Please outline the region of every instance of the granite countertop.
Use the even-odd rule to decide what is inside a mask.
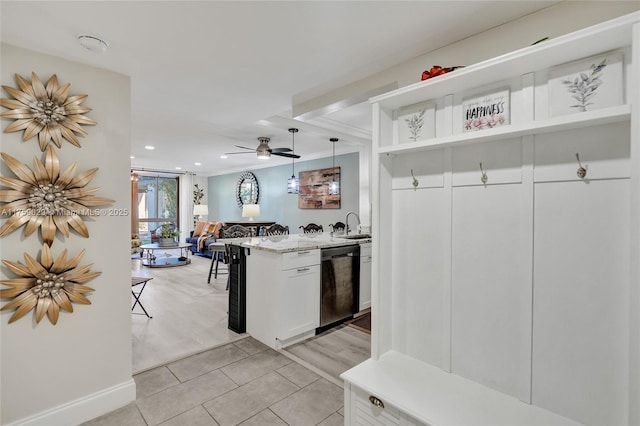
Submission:
[[[294,234],[279,236],[270,236],[230,239],[220,239],[218,241],[247,248],[282,253],[325,248],[354,245],[371,242],[371,237],[354,239],[342,238],[338,236],[332,236],[328,233],[320,233],[316,234]]]

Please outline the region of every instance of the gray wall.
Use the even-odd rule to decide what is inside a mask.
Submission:
[[[328,224],[344,220],[347,212],[359,210],[359,169],[358,152],[335,156],[335,165],[341,167],[341,209],[298,209],[298,195],[287,194],[287,180],[291,175],[291,165],[276,166],[268,168],[250,170],[257,178],[260,190],[259,199],[261,214],[256,220],[272,220],[290,227],[290,233],[300,233],[298,227],[311,222],[323,225],[325,231],[329,231]],[[244,220],[241,216],[241,209],[237,205],[235,196],[236,184],[241,173],[234,173],[209,177],[208,186],[208,199],[209,213],[208,220],[230,221],[235,220]],[[332,157],[308,161],[297,161],[295,165],[295,172],[332,167]]]

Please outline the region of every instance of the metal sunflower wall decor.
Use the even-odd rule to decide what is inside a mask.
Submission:
[[[19,75],[15,74],[20,90],[5,85],[1,87],[15,99],[0,98],[0,105],[11,110],[0,113],[0,116],[17,120],[4,129],[5,133],[14,132],[24,130],[22,140],[26,141],[37,134],[41,151],[45,151],[51,140],[60,149],[63,138],[78,147],[82,146],[75,134],[88,135],[81,125],[96,125],[95,121],[83,115],[91,110],[91,108],[79,105],[87,98],[86,94],[81,95],[69,96],[69,82],[60,88],[55,74],[50,77],[45,86],[34,71],[31,83]]]
[[[99,169],[97,167],[75,175],[77,166],[75,162],[60,174],[59,160],[53,147],[49,146],[46,151],[44,163],[34,156],[33,162],[34,170],[5,153],[0,154],[3,160],[17,178],[0,177],[0,185],[11,188],[0,190],[0,202],[6,203],[1,210],[2,215],[11,215],[0,228],[0,237],[7,235],[25,224],[24,235],[29,236],[39,228],[44,242],[50,246],[53,242],[57,228],[65,237],[69,237],[69,226],[85,238],[90,236],[82,217],[100,215],[101,211],[95,207],[111,205],[116,201],[110,199],[91,195],[100,188],[85,188]]]
[[[0,283],[12,288],[0,290],[0,297],[13,299],[4,305],[0,310],[16,309],[7,323],[11,323],[22,317],[35,308],[35,319],[38,324],[46,313],[52,324],[56,325],[59,315],[60,308],[68,312],[73,312],[72,302],[83,304],[92,304],[84,294],[95,290],[82,284],[102,274],[99,272],[90,272],[91,264],[78,266],[85,252],[84,249],[68,261],[66,249],[54,260],[51,250],[47,244],[43,244],[39,261],[24,253],[25,264],[3,260],[2,263],[12,272],[20,277],[6,280],[0,280]]]

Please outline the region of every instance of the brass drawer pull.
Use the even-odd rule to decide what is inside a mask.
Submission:
[[[384,404],[381,400],[374,396],[369,396],[369,399],[372,404],[377,407],[383,408],[384,410]]]

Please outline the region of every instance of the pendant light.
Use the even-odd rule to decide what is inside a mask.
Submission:
[[[340,195],[340,183],[338,179],[336,179],[335,175],[335,143],[338,142],[338,138],[331,138],[330,140],[333,145],[332,176],[332,180],[329,185],[329,195]]]
[[[288,179],[287,190],[288,194],[299,194],[299,181],[296,177],[294,172],[295,158],[292,158],[292,176]],[[288,130],[292,135],[292,154],[295,154],[295,133],[299,132],[297,128],[289,128]]]

